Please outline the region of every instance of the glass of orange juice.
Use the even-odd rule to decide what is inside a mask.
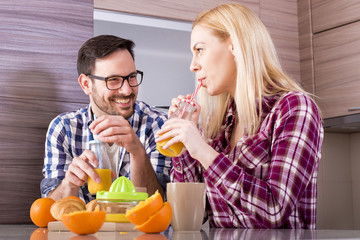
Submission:
[[[94,141],[90,141],[90,150],[94,152],[99,162],[99,165],[93,170],[97,173],[101,180],[100,183],[97,183],[92,179],[88,176],[88,182],[87,180],[88,188],[88,189],[91,194],[95,194],[99,191],[107,191],[109,190],[112,183],[111,171],[110,166],[110,160],[107,154],[105,144],[107,143],[103,143],[97,140],[92,140]]]
[[[107,191],[109,190],[112,183],[111,173],[111,169],[94,169],[94,170],[99,176],[101,180],[100,183],[96,183],[94,180],[89,177],[88,178],[88,189],[91,194],[94,194],[98,192],[99,191]]]
[[[190,120],[192,113],[196,110],[196,106],[195,103],[187,99],[182,99],[180,103],[179,108],[168,118],[170,119],[175,118],[179,118],[183,119]],[[157,141],[156,147],[159,152],[164,155],[170,157],[175,157],[179,155],[182,150],[184,146],[183,143],[179,142],[172,145],[165,149],[161,148],[171,139],[165,139],[165,140],[158,142]]]

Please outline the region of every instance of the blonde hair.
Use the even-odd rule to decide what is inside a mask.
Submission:
[[[234,48],[233,52],[237,69],[236,86],[234,98],[238,117],[244,124],[247,134],[252,135],[256,133],[261,123],[261,115],[262,109],[261,100],[264,96],[268,96],[285,93],[290,91],[305,92],[297,83],[286,75],[282,69],[273,43],[269,33],[259,18],[248,8],[239,4],[234,3],[220,5],[199,15],[193,23],[193,28],[197,25],[209,28],[215,36],[223,40],[230,38]],[[201,120],[204,133],[206,138],[214,138],[219,131],[226,112],[230,97],[229,93],[223,93],[217,96],[210,96],[205,89],[200,89],[198,96],[198,100],[201,106]]]

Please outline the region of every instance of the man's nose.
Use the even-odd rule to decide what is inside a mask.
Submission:
[[[124,80],[122,87],[119,89],[117,90],[121,93],[125,95],[128,95],[132,93],[133,91],[132,87],[130,87],[129,82],[126,80]]]

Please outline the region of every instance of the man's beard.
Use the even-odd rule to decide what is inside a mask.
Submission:
[[[132,104],[128,109],[121,111],[119,111],[117,107],[113,106],[116,105],[115,99],[119,99],[120,98],[124,99],[126,98],[130,98],[130,102],[132,100],[136,101],[136,97],[133,93],[128,96],[125,97],[121,95],[116,95],[112,96],[107,99],[107,102],[103,99],[99,97],[96,91],[93,91],[92,98],[94,103],[98,109],[110,115],[120,115],[127,119],[133,115],[134,107]],[[110,104],[114,102],[114,105]]]

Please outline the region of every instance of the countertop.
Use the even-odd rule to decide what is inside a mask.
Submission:
[[[308,230],[274,229],[270,230],[248,229],[223,229],[219,228],[215,229],[203,229],[198,232],[177,232],[172,230],[171,227],[166,231],[160,234],[146,234],[139,232],[98,232],[95,234],[83,236],[78,235],[65,231],[48,231],[47,228],[38,228],[34,225],[29,224],[25,225],[0,225],[0,239],[17,239],[46,240],[44,239],[53,240],[106,240],[158,240],[174,239],[179,240],[233,240],[240,239],[245,240],[252,239],[261,240],[274,239],[278,240],[301,239],[360,239],[360,230]]]

